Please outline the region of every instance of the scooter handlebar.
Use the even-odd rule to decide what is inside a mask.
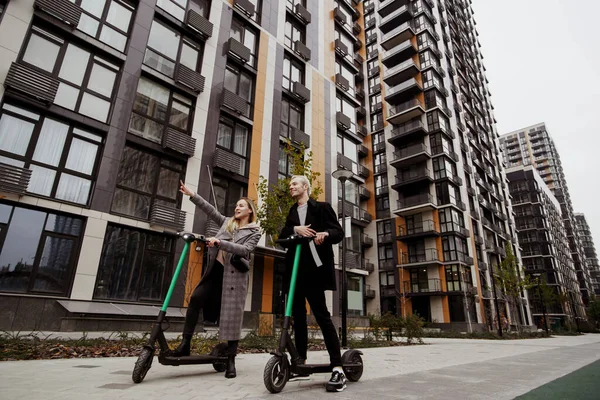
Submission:
[[[295,234],[285,238],[276,240],[275,243],[279,244],[282,246],[289,246],[301,243],[307,243],[315,239],[317,237],[315,236],[302,236]]]

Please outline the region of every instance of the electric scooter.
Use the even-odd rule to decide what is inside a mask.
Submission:
[[[173,366],[199,364],[212,364],[214,369],[218,372],[224,372],[227,367],[227,343],[219,343],[211,350],[210,354],[204,355],[194,355],[178,357],[173,357],[164,334],[167,328],[163,328],[163,324],[166,320],[166,312],[177,281],[187,254],[192,243],[196,242],[200,242],[205,245],[207,241],[203,235],[195,235],[191,233],[177,233],[185,242],[184,247],[162,307],[154,324],[148,341],[144,346],[135,364],[132,375],[132,379],[134,383],[141,383],[144,379],[148,371],[151,367],[156,348],[156,343],[158,342],[159,351],[158,360],[160,364]]]
[[[333,368],[330,364],[300,364],[301,360],[289,333],[291,315],[302,245],[311,241],[315,237],[304,237],[297,235],[293,235],[285,239],[276,240],[278,244],[288,247],[295,246],[294,260],[289,291],[286,301],[286,307],[283,326],[278,351],[269,353],[273,355],[266,364],[263,376],[265,387],[272,393],[278,393],[282,391],[292,373],[303,375],[308,375],[316,373],[331,373]],[[358,381],[362,375],[363,371],[362,351],[351,349],[342,354],[342,368],[347,379],[352,382]],[[287,359],[286,349],[292,360]]]

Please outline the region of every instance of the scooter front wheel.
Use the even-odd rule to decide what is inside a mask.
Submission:
[[[265,386],[270,393],[278,393],[282,391],[286,384],[289,378],[289,366],[287,361],[287,357],[273,356],[269,360],[265,367],[263,377]]]
[[[154,355],[154,350],[145,346],[141,351],[141,352],[136,362],[132,375],[132,379],[134,383],[140,383],[142,382],[151,366]]]

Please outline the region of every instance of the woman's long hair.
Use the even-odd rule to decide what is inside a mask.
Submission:
[[[249,223],[252,223],[256,221],[256,214],[257,212],[255,204],[252,199],[247,197],[243,197],[238,200],[244,200],[252,212],[249,215]],[[239,229],[239,224],[238,220],[233,217],[229,219],[229,220],[226,226],[226,231],[232,234]]]

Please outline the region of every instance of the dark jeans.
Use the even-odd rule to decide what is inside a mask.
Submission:
[[[214,301],[221,298],[223,275],[223,265],[217,261],[215,261],[210,276],[204,277],[194,290],[191,296],[188,306],[183,331],[183,335],[193,335],[199,318],[200,312],[205,306],[208,301]]]
[[[306,299],[309,304],[318,324],[321,329],[332,366],[342,366],[340,344],[336,330],[327,307],[324,290],[311,288],[304,284],[299,284],[296,288],[292,313],[294,321],[295,344],[300,357],[306,360],[307,356],[308,338]]]

